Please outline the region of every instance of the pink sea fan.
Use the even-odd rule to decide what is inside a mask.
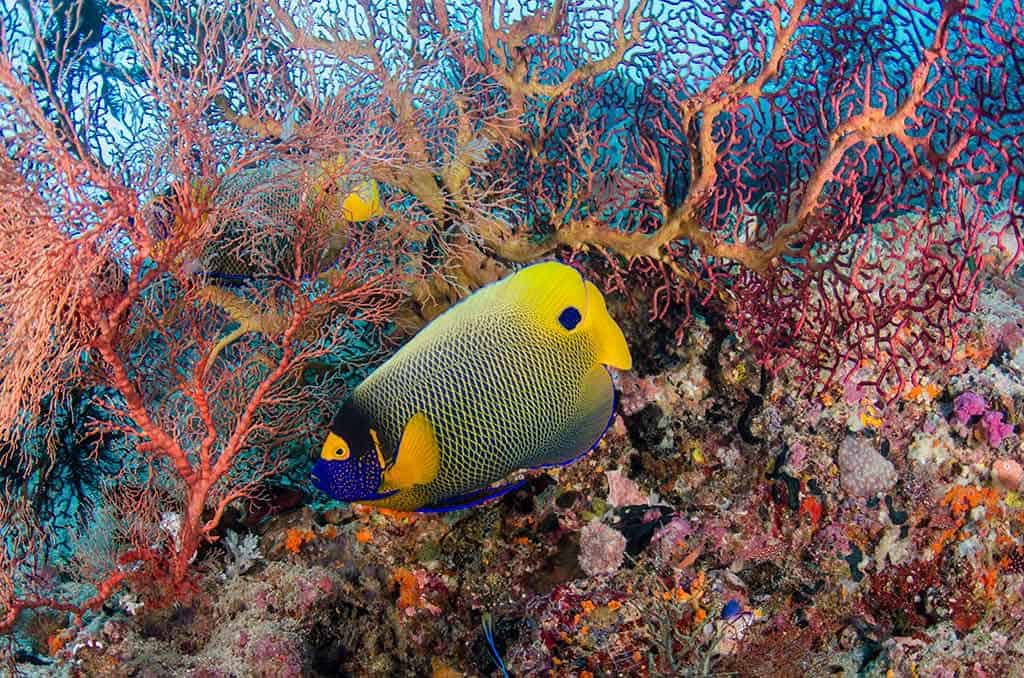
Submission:
[[[593,520],[581,529],[579,563],[583,570],[590,576],[608,575],[617,571],[622,566],[626,545],[626,539],[621,533],[597,520]]]
[[[614,507],[637,505],[645,505],[649,503],[647,496],[643,494],[635,482],[627,477],[620,470],[611,470],[606,472],[609,487],[608,502]]]

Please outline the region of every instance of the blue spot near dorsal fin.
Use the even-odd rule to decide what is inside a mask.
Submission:
[[[580,312],[577,308],[570,306],[562,311],[558,318],[560,324],[567,330],[572,330],[578,325],[581,320],[581,316]]]

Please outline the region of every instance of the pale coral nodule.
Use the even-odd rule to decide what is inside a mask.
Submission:
[[[1024,469],[1017,461],[1009,459],[999,459],[992,464],[992,478],[999,485],[1008,490],[1015,491],[1024,488],[1021,481],[1024,480]]]
[[[599,520],[594,520],[583,527],[580,537],[580,546],[579,563],[583,570],[590,576],[609,575],[617,571],[623,563],[626,544],[626,539],[620,532],[604,524]]]

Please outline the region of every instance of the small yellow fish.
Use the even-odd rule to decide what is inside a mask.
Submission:
[[[358,183],[342,202],[341,210],[345,219],[352,222],[366,221],[381,214],[379,187],[378,183],[372,179],[364,179]]]
[[[199,199],[207,201],[212,218],[216,219],[213,241],[197,256],[190,258],[183,253],[177,254],[177,261],[187,272],[204,275],[216,281],[245,283],[257,277],[274,276],[294,265],[292,229],[298,212],[308,209],[329,235],[326,252],[310,252],[310,257],[329,265],[338,254],[347,237],[347,222],[366,221],[382,214],[379,185],[374,179],[345,173],[345,157],[339,157],[309,165],[283,161],[241,171],[223,179],[216,193],[197,180],[192,189]],[[179,227],[176,222],[164,226],[168,236],[175,235]],[[160,254],[167,239],[158,239],[157,250]]]
[[[608,313],[602,293],[570,266],[555,262],[534,264],[474,293],[433,321],[355,389],[336,415],[311,476],[316,487],[337,499],[409,511],[444,511],[460,509],[501,496],[519,485],[490,486],[516,470],[568,464],[592,449],[604,434],[614,413],[615,391],[606,366],[630,370],[632,360],[623,333]]]
[[[309,200],[324,203],[326,208],[333,210],[333,196],[340,194],[345,195],[340,204],[341,217],[350,222],[361,222],[382,215],[379,186],[375,180],[358,175],[346,175],[345,170],[346,159],[342,154],[331,161],[325,162],[319,167],[320,175],[311,185]]]

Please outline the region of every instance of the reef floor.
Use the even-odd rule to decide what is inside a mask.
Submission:
[[[854,387],[808,397],[782,375],[769,381],[732,337],[696,321],[680,346],[665,340],[670,323],[626,330],[640,346],[635,373],[618,376],[621,414],[597,450],[571,467],[532,476],[523,488],[493,504],[439,517],[349,508],[318,512],[302,505],[276,514],[251,529],[236,524],[200,556],[197,592],[185,603],[154,610],[124,594],[77,632],[52,641],[43,618],[35,624],[50,665],[23,667],[31,675],[232,677],[237,676],[580,676],[1024,676],[1024,476],[1020,429],[1024,404],[1024,312],[1007,290],[987,289],[956,367],[940,374],[916,375],[919,385],[890,403]]]

